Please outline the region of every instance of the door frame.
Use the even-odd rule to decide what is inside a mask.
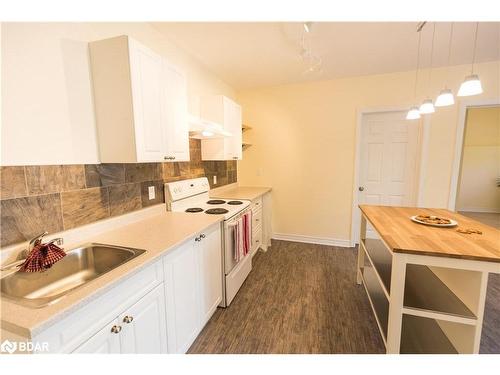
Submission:
[[[351,231],[350,240],[352,248],[359,240],[359,231],[360,215],[355,214],[358,207],[358,194],[361,152],[361,136],[363,116],[376,113],[393,112],[406,112],[409,107],[395,106],[384,107],[364,108],[357,110],[357,121],[355,137],[355,157],[354,174],[352,190]],[[427,152],[430,134],[430,116],[423,116],[423,120],[418,123],[419,128],[417,144],[417,155],[416,157],[418,170],[417,175],[417,187],[416,196],[417,206],[421,207],[423,200],[423,186],[427,163]]]
[[[475,108],[496,106],[500,106],[500,98],[493,98],[489,99],[472,99],[461,101],[459,105],[459,110],[456,134],[456,139],[455,143],[454,156],[452,167],[449,192],[448,209],[451,211],[455,211],[458,192],[462,160],[464,139],[467,116],[467,110],[470,108]]]

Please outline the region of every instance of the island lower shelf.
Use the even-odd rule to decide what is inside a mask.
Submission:
[[[474,326],[479,322],[476,314],[434,272],[432,267],[425,265],[408,263],[405,267],[404,292],[403,298],[399,354],[450,354],[464,352],[468,352],[470,345],[463,344],[462,340],[469,341],[474,341]],[[375,317],[383,341],[387,346],[391,289],[392,267],[393,255],[381,239],[363,239],[360,243],[359,251],[363,252],[363,262],[359,268],[359,273]],[[461,332],[459,342],[448,337],[449,333],[455,329]]]

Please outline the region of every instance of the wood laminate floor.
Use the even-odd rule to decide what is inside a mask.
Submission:
[[[258,253],[253,260],[253,270],[228,309],[217,310],[191,347],[188,353],[361,353],[384,353],[385,349],[363,287],[355,282],[356,251],[352,249],[273,240],[273,247],[267,253]],[[489,287],[481,347],[481,353],[500,353],[500,275],[492,275]]]

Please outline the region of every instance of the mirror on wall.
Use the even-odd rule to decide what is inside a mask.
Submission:
[[[472,107],[467,109],[462,156],[456,206],[456,210],[462,214],[489,225],[500,229],[500,106],[489,106],[485,107]]]

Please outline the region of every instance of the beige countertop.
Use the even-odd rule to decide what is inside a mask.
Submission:
[[[147,252],[107,273],[72,292],[55,304],[36,309],[22,306],[5,299],[1,299],[1,320],[2,328],[19,335],[28,337],[36,335],[72,312],[93,300],[104,293],[119,282],[124,280],[150,264],[199,232],[223,220],[221,215],[192,215],[184,213],[164,212],[164,213],[113,229],[95,236],[89,236],[84,243],[93,242],[136,248],[147,250]],[[70,249],[80,245],[76,243],[65,246]]]
[[[210,197],[213,198],[238,199],[242,199],[251,200],[255,199],[271,191],[271,187],[257,187],[237,186],[233,186],[233,185],[227,188],[220,188],[210,192]]]

